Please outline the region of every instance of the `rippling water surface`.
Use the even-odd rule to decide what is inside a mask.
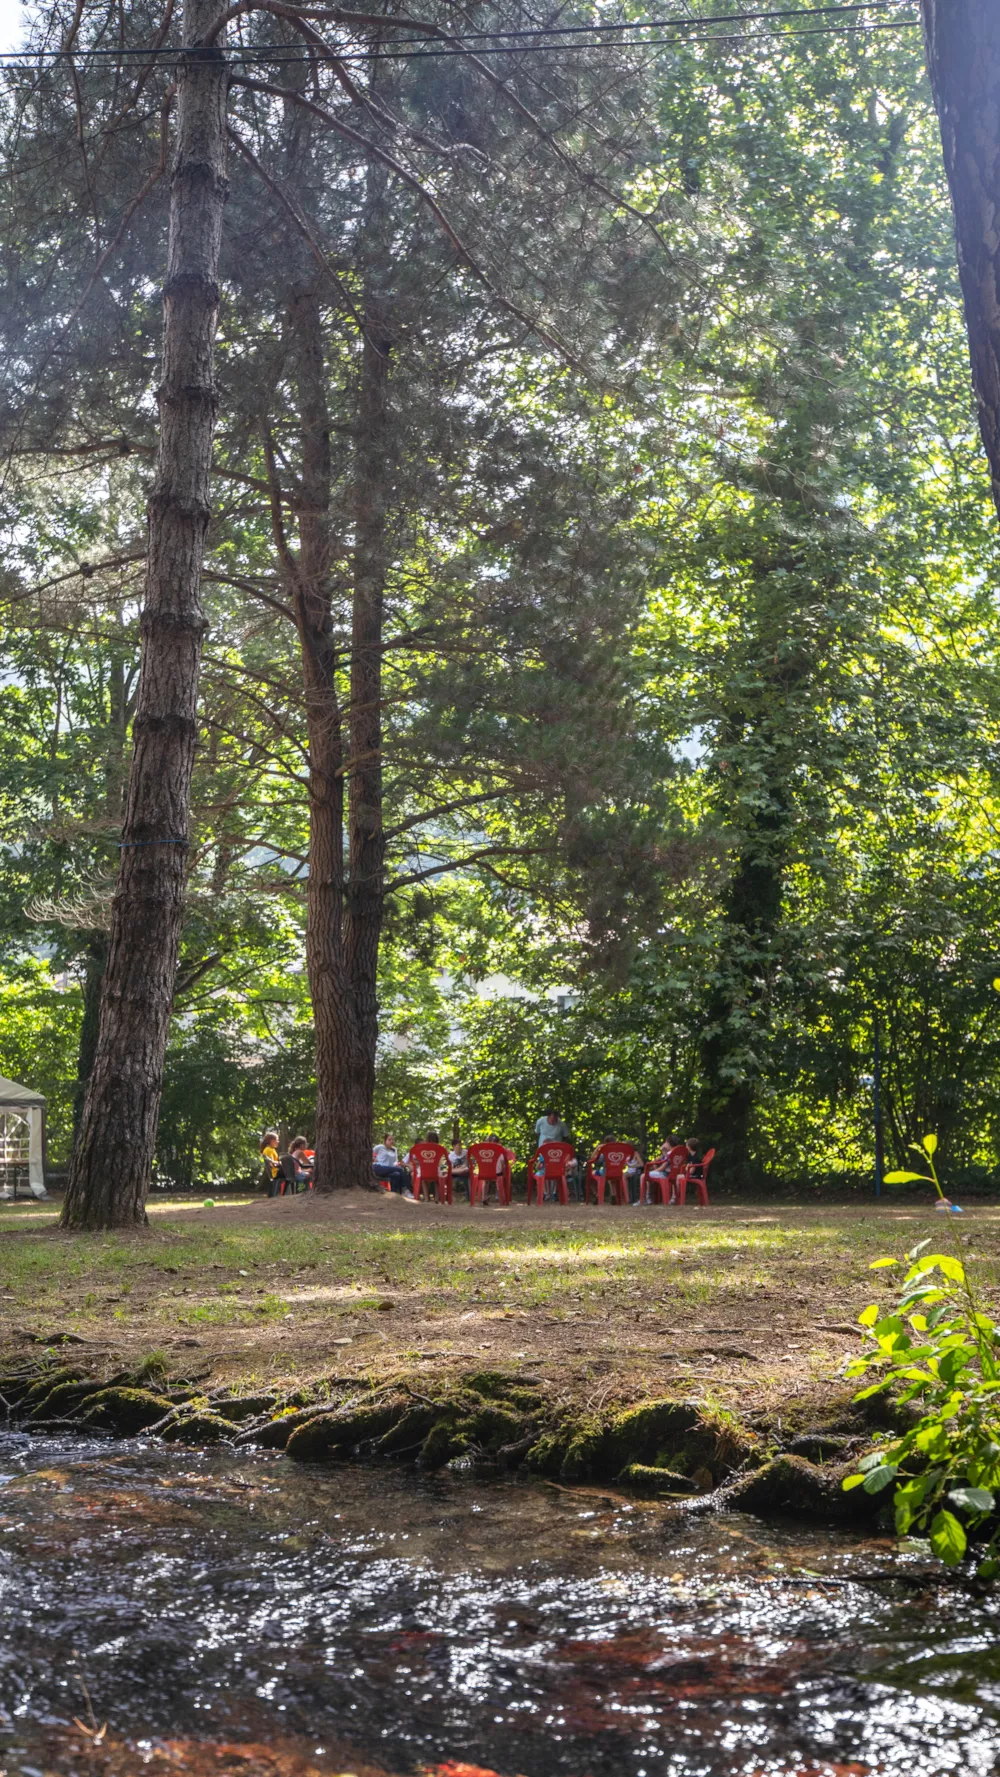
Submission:
[[[1000,1606],[935,1573],[924,1554],[734,1516],[685,1524],[661,1506],[631,1503],[605,1492],[356,1469],[302,1469],[270,1455],[226,1456],[0,1434],[0,1777],[132,1777],[133,1773],[260,1777],[431,1772],[442,1777],[868,1777],[1000,1774]]]

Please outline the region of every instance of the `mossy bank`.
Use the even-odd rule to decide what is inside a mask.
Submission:
[[[442,1382],[367,1384],[352,1378],[328,1377],[293,1391],[202,1390],[195,1379],[170,1375],[158,1361],[102,1377],[52,1354],[28,1359],[0,1374],[0,1395],[8,1426],[31,1433],[155,1439],[194,1446],[258,1447],[280,1452],[295,1463],[411,1463],[425,1470],[447,1469],[482,1479],[516,1472],[564,1486],[600,1485],[672,1502],[683,1512],[700,1512],[728,1506],[764,1513],[775,1511],[838,1524],[871,1522],[879,1503],[862,1491],[844,1493],[840,1482],[871,1439],[871,1429],[847,1395],[799,1416],[813,1422],[804,1426],[744,1422],[710,1402],[662,1397],[596,1410],[568,1402],[543,1378],[495,1369],[477,1369]]]

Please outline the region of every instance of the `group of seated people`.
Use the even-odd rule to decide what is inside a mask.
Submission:
[[[412,1161],[412,1148],[403,1161],[395,1144],[394,1134],[391,1130],[385,1132],[382,1141],[373,1149],[373,1170],[376,1178],[388,1185],[390,1190],[410,1200],[414,1197],[412,1167],[407,1162]],[[465,1189],[471,1198],[469,1151],[456,1141],[447,1155],[450,1165],[453,1188]],[[438,1130],[431,1127],[423,1138],[424,1144],[441,1146]]]
[[[279,1135],[276,1129],[265,1130],[261,1138],[260,1147],[263,1169],[263,1182],[269,1196],[292,1194],[313,1188],[315,1155],[304,1136],[296,1136],[289,1144],[287,1154],[279,1155]]]
[[[570,1151],[563,1167],[567,1194],[578,1202],[585,1198],[585,1181],[603,1181],[607,1171],[606,1150],[616,1145],[628,1153],[624,1171],[630,1206],[641,1207],[655,1200],[672,1201],[682,1172],[689,1180],[705,1177],[705,1162],[698,1142],[669,1135],[647,1163],[637,1143],[616,1143],[610,1135],[583,1161],[575,1152],[571,1132],[552,1108],[535,1125],[535,1150],[527,1166],[531,1180],[546,1199],[557,1196],[557,1183],[546,1177],[545,1147],[550,1143],[565,1145]],[[495,1136],[487,1140],[505,1156],[489,1178],[477,1174],[468,1149],[456,1136],[449,1151],[440,1143],[439,1132],[433,1128],[402,1157],[390,1129],[373,1150],[373,1176],[392,1192],[413,1201],[416,1149],[434,1146],[439,1150],[441,1172],[449,1175],[453,1192],[464,1193],[470,1202],[489,1202],[491,1185],[497,1200],[510,1202],[510,1180],[517,1161],[513,1149],[504,1147]],[[264,1184],[270,1197],[313,1189],[315,1155],[304,1136],[296,1136],[281,1156],[277,1130],[266,1130],[260,1140]]]
[[[489,1185],[494,1185],[498,1202],[502,1195],[494,1179],[474,1180],[468,1150],[457,1137],[448,1151],[441,1145],[438,1130],[433,1128],[403,1156],[390,1129],[373,1150],[373,1175],[390,1190],[409,1200],[414,1199],[415,1156],[417,1147],[438,1146],[442,1172],[449,1169],[453,1192],[465,1193],[469,1201],[489,1202]],[[682,1171],[690,1179],[705,1178],[701,1146],[693,1137],[683,1140],[670,1134],[648,1163],[637,1144],[617,1144],[630,1151],[625,1170],[629,1201],[633,1207],[643,1207],[659,1196],[661,1201],[672,1200]],[[564,1168],[568,1194],[577,1202],[584,1200],[586,1174],[593,1180],[602,1179],[606,1171],[605,1149],[614,1144],[614,1138],[608,1134],[586,1160],[574,1150],[570,1133],[553,1109],[535,1125],[536,1147],[527,1168],[535,1180],[541,1180],[546,1170],[543,1148],[549,1141],[569,1144],[571,1151]],[[513,1149],[505,1147],[507,1182],[517,1163]],[[555,1182],[545,1179],[544,1195],[547,1200],[558,1194]],[[496,1137],[487,1138],[491,1144],[501,1145]]]

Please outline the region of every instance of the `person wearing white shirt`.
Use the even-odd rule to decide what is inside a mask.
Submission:
[[[373,1169],[376,1177],[390,1184],[390,1190],[407,1197],[412,1196],[409,1173],[400,1163],[398,1152],[394,1144],[393,1131],[386,1131],[382,1141],[375,1147],[373,1155]]]
[[[543,1116],[535,1124],[536,1148],[549,1141],[565,1141],[572,1144],[572,1138],[569,1128],[560,1118],[557,1108],[551,1106]],[[572,1179],[572,1187],[574,1199],[579,1200],[579,1189],[575,1173]],[[550,1184],[547,1188],[547,1196],[555,1197],[555,1186]],[[536,1165],[536,1176],[543,1168],[543,1161],[540,1156]]]
[[[558,1110],[552,1107],[535,1124],[536,1146],[540,1146],[546,1141],[573,1141],[568,1126],[560,1119]]]

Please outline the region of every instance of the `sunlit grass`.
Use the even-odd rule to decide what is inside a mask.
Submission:
[[[231,1297],[221,1297],[216,1301],[189,1307],[181,1307],[177,1313],[178,1323],[186,1325],[208,1324],[217,1325],[238,1325],[247,1324],[259,1319],[271,1320],[282,1317],[288,1313],[288,1304],[283,1298],[269,1294],[260,1300],[252,1301],[242,1300]]]
[[[0,1211],[0,1303],[27,1325],[35,1316],[71,1315],[74,1324],[150,1317],[164,1323],[249,1324],[288,1312],[298,1290],[351,1288],[350,1300],[304,1302],[311,1313],[369,1312],[389,1290],[420,1297],[421,1313],[444,1314],[470,1307],[594,1317],[683,1308],[759,1303],[762,1319],[777,1295],[829,1306],[841,1318],[856,1296],[873,1290],[868,1265],[883,1252],[898,1252],[929,1233],[940,1239],[945,1233],[929,1211],[748,1211],[740,1219],[673,1212],[608,1212],[604,1223],[540,1215],[535,1223],[409,1216],[404,1225],[366,1216],[350,1222],[284,1218],[272,1223],[243,1222],[224,1212],[240,1206],[233,1200],[215,1210],[177,1221],[175,1204],[153,1204],[151,1229],[138,1235],[64,1236],[51,1229],[55,1210],[18,1205]],[[957,1237],[973,1239],[991,1288],[1000,1222],[996,1211],[967,1216]]]

